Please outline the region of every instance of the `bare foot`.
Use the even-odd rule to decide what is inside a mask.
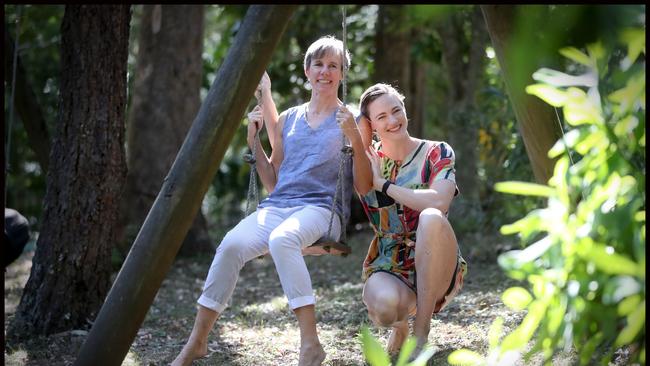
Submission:
[[[198,344],[192,343],[188,341],[179,354],[174,360],[170,366],[190,366],[194,360],[205,356],[208,354],[207,343],[202,344]]]
[[[393,327],[388,341],[387,350],[388,354],[398,354],[404,342],[409,334],[409,329],[408,320],[403,321],[399,322]]]
[[[320,343],[314,343],[301,346],[299,361],[299,366],[320,366],[325,359],[326,355]]]

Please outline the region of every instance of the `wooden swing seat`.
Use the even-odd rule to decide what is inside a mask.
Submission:
[[[335,241],[331,239],[321,238],[313,244],[309,246],[304,248],[302,251],[303,256],[309,255],[311,256],[332,255],[336,255],[344,257],[351,253],[351,249],[345,242],[341,241]]]

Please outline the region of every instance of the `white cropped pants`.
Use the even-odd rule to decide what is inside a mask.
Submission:
[[[269,252],[274,262],[284,292],[292,310],[307,305],[316,304],[309,273],[302,254],[302,248],[310,245],[323,236],[327,234],[331,212],[327,209],[314,206],[300,206],[288,208],[267,207],[259,209],[248,216],[227,233],[218,247],[209,271],[198,303],[221,314],[231,297],[241,270],[245,263]],[[334,216],[331,232],[332,237],[338,238],[341,230],[338,216]]]

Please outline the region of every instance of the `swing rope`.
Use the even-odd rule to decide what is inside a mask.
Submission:
[[[345,256],[351,252],[350,248],[345,244],[346,238],[346,231],[344,226],[345,200],[345,184],[343,184],[343,177],[347,163],[351,159],[353,150],[348,144],[346,136],[342,132],[342,146],[339,157],[339,166],[336,186],[330,209],[330,217],[327,234],[309,247],[302,250],[304,255],[320,255],[325,254],[316,247],[320,247],[327,253],[332,254],[332,249],[336,250],[340,255]],[[244,154],[243,160],[250,164],[249,183],[245,215],[246,218],[251,212],[252,206],[250,201],[254,200],[256,206],[259,204],[256,169],[256,149],[259,138],[259,129],[256,129],[254,143],[249,154]],[[347,56],[346,11],[345,6],[342,6],[342,11],[343,17],[342,24],[343,52],[342,56],[343,60],[342,65],[342,99],[343,105],[346,105],[347,93]],[[343,207],[340,220],[341,224],[341,233],[339,239],[332,237],[331,233],[335,212],[335,208],[340,196]],[[261,86],[258,86],[255,95],[258,103],[261,107]]]
[[[243,160],[250,165],[249,180],[245,213],[244,218],[250,215],[252,206],[251,205],[251,200],[253,199],[255,203],[255,208],[259,203],[258,190],[257,186],[256,157],[257,144],[259,141],[259,129],[256,128],[253,145],[251,148],[251,153],[243,155]],[[262,106],[261,99],[261,85],[258,85],[258,88],[255,93],[258,105]]]
[[[14,107],[15,91],[16,77],[17,61],[19,45],[19,38],[20,34],[19,29],[20,24],[21,6],[17,4],[16,27],[15,29],[16,33],[12,63],[13,67],[12,72],[11,90],[9,110],[9,122],[7,134],[6,150],[5,157],[6,155],[5,166],[5,182],[7,181],[8,174],[10,170],[10,163],[11,141],[12,129],[14,117]],[[7,186],[5,183],[4,195],[4,201],[7,202]]]
[[[344,215],[345,209],[345,188],[342,180],[346,163],[352,155],[352,148],[348,145],[346,136],[342,132],[342,147],[340,153],[339,165],[336,189],[330,209],[330,217],[327,235],[326,237],[334,241],[337,241],[331,234],[336,203],[338,202],[339,190],[341,193],[340,195],[343,206],[343,211],[340,215]],[[344,106],[346,105],[347,93],[347,70],[348,66],[346,54],[347,49],[346,14],[345,5],[342,5],[342,40],[343,44],[342,65],[342,101]],[[341,225],[340,242],[346,242],[346,231],[344,225],[344,219],[343,216],[341,218]]]

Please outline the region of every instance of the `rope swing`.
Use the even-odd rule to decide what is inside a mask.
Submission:
[[[331,234],[336,205],[340,196],[342,202],[343,214],[346,210],[345,193],[345,185],[343,182],[343,176],[348,162],[351,161],[352,149],[348,143],[345,134],[342,133],[342,148],[339,155],[339,165],[336,188],[330,209],[330,217],[327,234],[311,245],[302,250],[303,255],[309,255],[316,256],[329,254],[334,255],[346,256],[351,253],[351,248],[345,243],[346,239],[346,231],[344,225],[343,218],[341,218],[341,229],[340,240],[337,238],[333,238]],[[245,216],[249,215],[252,209],[251,205],[251,201],[255,202],[255,205],[259,204],[256,169],[256,145],[259,138],[259,130],[255,131],[255,140],[250,154],[243,155],[243,160],[250,165],[249,183]],[[342,6],[342,38],[343,46],[342,61],[342,99],[343,105],[346,105],[347,93],[347,70],[348,66],[346,56],[347,52],[346,15],[346,11],[345,6]],[[259,85],[255,95],[259,106],[261,106],[261,90]]]

